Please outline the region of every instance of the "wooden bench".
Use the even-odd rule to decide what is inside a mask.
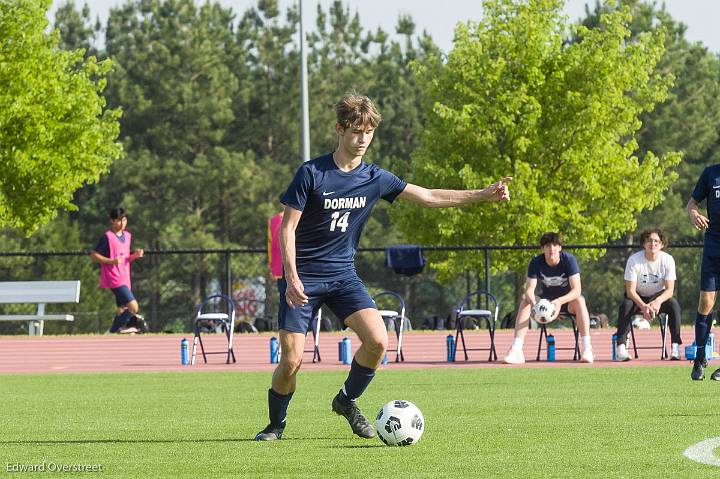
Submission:
[[[44,320],[74,321],[74,316],[69,314],[45,314],[45,304],[50,303],[79,303],[80,281],[13,281],[9,282],[0,282],[0,304],[37,304],[37,314],[20,314],[0,315],[0,321],[27,321],[29,335],[43,335]]]

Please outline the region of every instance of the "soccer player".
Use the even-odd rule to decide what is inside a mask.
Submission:
[[[362,344],[356,352],[347,378],[331,405],[333,411],[347,419],[354,434],[364,438],[374,437],[376,431],[362,414],[355,402],[370,384],[387,348],[387,331],[375,305],[355,270],[354,257],[361,233],[375,203],[382,198],[391,203],[398,197],[430,207],[451,207],[475,202],[509,200],[508,177],[480,190],[454,190],[428,189],[408,183],[375,165],[362,161],[382,118],[371,100],[364,96],[349,93],[336,106],[338,144],[335,151],[301,165],[280,201],[285,205],[281,229],[281,247],[285,277],[280,282],[279,334],[282,353],[280,361],[273,374],[271,388],[268,392],[269,425],[256,435],[256,440],[272,441],[282,438],[288,405],[296,388],[296,376],[301,366],[306,333],[311,319],[323,304],[327,305],[344,325],[351,328],[358,336]]]
[[[513,341],[510,350],[502,361],[508,364],[523,364],[525,360],[523,350],[524,341],[529,325],[531,309],[536,302],[535,290],[539,280],[542,286],[540,297],[551,301],[555,307],[553,321],[562,311],[575,315],[579,331],[582,338],[583,350],[581,357],[582,362],[590,363],[594,361],[589,332],[589,315],[584,298],[581,294],[580,270],[576,259],[572,254],[562,251],[562,236],[558,233],[548,232],[542,235],[540,242],[543,253],[533,258],[529,264],[524,294],[517,314]]]
[[[144,249],[139,249],[131,254],[131,233],[126,230],[128,219],[125,211],[121,206],[110,210],[109,214],[111,226],[100,239],[94,251],[90,254],[91,260],[100,263],[101,267],[100,278],[100,288],[110,288],[116,299],[116,314],[110,329],[110,333],[136,333],[142,331],[135,326],[130,324],[133,317],[144,329],[144,320],[138,313],[139,307],[131,289],[130,263],[144,256]]]
[[[631,358],[626,345],[627,337],[631,327],[631,316],[639,311],[647,321],[661,313],[667,314],[671,335],[671,360],[680,360],[679,346],[682,342],[680,337],[681,311],[679,302],[673,297],[676,278],[676,271],[674,257],[662,250],[667,244],[665,233],[660,228],[651,228],[641,232],[640,241],[644,250],[632,254],[627,260],[624,277],[625,283],[625,296],[618,313],[617,343],[617,361],[629,361]]]
[[[704,380],[707,364],[705,348],[711,328],[711,314],[716,298],[716,293],[720,285],[720,163],[706,168],[702,173],[687,204],[687,211],[694,227],[699,230],[705,230],[700,280],[700,292],[698,308],[695,320],[695,341],[697,350],[691,373],[691,380]],[[706,199],[707,217],[700,213],[700,203]],[[720,368],[711,374],[711,380],[720,380]]]

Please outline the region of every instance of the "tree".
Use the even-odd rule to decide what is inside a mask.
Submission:
[[[653,210],[638,216],[639,229],[649,226],[659,225],[673,233],[672,241],[698,239],[700,234],[691,227],[684,215],[677,213],[683,209],[697,178],[704,167],[712,163],[711,158],[718,139],[720,125],[720,59],[700,43],[691,44],[685,37],[686,26],[672,19],[664,5],[636,0],[620,0],[619,5],[629,8],[633,18],[629,25],[633,41],[646,32],[652,32],[662,29],[665,33],[665,51],[656,68],[665,74],[672,74],[676,80],[668,92],[667,98],[654,109],[641,115],[643,126],[637,133],[640,155],[647,150],[662,153],[673,151],[683,151],[683,161],[677,165],[678,180],[672,183],[660,205]],[[619,7],[612,5],[602,5],[597,1],[592,11],[586,7],[587,16],[582,23],[589,28],[598,28],[601,13],[611,11]],[[632,241],[634,231],[629,231],[627,240]]]
[[[112,161],[121,156],[121,145],[115,142],[119,132],[118,120],[121,110],[107,108],[102,94],[105,84],[105,77],[112,65],[110,61],[98,62],[93,56],[83,60],[83,50],[64,51],[59,48],[59,35],[55,32],[48,34],[45,14],[50,0],[1,0],[0,6],[0,136],[0,226],[18,228],[28,235],[56,216],[58,209],[73,209],[72,198],[75,191],[83,185],[97,181],[101,173],[107,170]]]
[[[64,50],[75,50],[80,48],[84,49],[86,55],[92,55],[97,56],[97,52],[93,45],[97,35],[101,28],[101,25],[98,18],[94,26],[90,24],[90,10],[88,4],[85,2],[81,11],[76,10],[73,0],[67,0],[66,3],[59,6],[55,14],[55,18],[54,27],[58,32],[60,36],[60,42],[59,46]]]
[[[602,15],[600,28],[591,30],[577,26],[578,43],[565,42],[567,26],[561,12],[562,0],[488,0],[483,3],[486,16],[481,22],[461,24],[456,29],[454,47],[445,63],[438,58],[417,64],[417,72],[427,100],[423,141],[413,157],[414,182],[451,188],[479,188],[506,174],[513,175],[512,202],[449,210],[434,210],[405,207],[396,216],[405,234],[419,242],[434,244],[534,244],[544,231],[561,231],[573,243],[597,243],[616,238],[635,226],[635,213],[656,205],[675,176],[666,172],[680,160],[680,155],[669,151],[658,157],[649,150],[639,159],[636,134],[641,126],[640,116],[665,98],[673,77],[657,72],[656,65],[663,53],[663,31],[640,35],[636,41],[629,41],[630,10],[624,8]],[[479,268],[483,259],[450,254],[436,266],[445,275],[471,267]],[[528,255],[493,255],[494,267],[524,269]]]
[[[112,9],[108,23],[106,42],[107,54],[118,62],[118,71],[108,79],[109,100],[125,107],[127,113],[122,122],[122,133],[128,149],[127,157],[114,165],[108,177],[101,184],[107,198],[115,198],[114,203],[122,202],[131,212],[137,240],[149,248],[215,248],[263,244],[267,218],[277,209],[277,192],[272,190],[278,166],[235,140],[233,129],[244,122],[236,116],[240,85],[249,80],[235,75],[230,65],[239,54],[232,31],[233,13],[216,3],[198,6],[191,0],[127,2],[121,9]],[[187,315],[188,297],[194,304],[214,289],[213,279],[219,277],[220,261],[207,261],[199,256],[195,262],[161,262],[161,258],[152,255],[146,263],[154,272],[147,289],[152,291],[151,303],[164,314]],[[152,328],[158,328],[160,319],[154,312],[151,316]]]

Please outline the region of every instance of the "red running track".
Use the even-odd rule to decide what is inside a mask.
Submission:
[[[275,365],[269,363],[269,333],[259,334],[239,334],[235,336],[234,346],[237,363],[226,365],[224,355],[208,355],[209,364],[204,364],[199,353],[194,366],[180,366],[180,341],[183,335],[79,336],[46,336],[42,337],[12,336],[0,337],[0,373],[104,372],[117,371],[195,371],[216,370],[239,371],[271,371]],[[628,365],[648,365],[687,366],[687,361],[660,361],[660,349],[644,349],[639,351],[640,358],[627,363],[611,362],[611,337],[613,329],[595,330],[591,332],[595,363],[590,365],[572,361],[572,351],[558,349],[556,362],[535,361],[539,336],[539,331],[529,331],[524,348],[527,364],[514,366],[488,362],[488,351],[469,351],[469,360],[465,361],[460,347],[455,364],[446,362],[446,337],[450,331],[426,332],[422,331],[405,333],[403,339],[404,363],[394,363],[395,353],[388,353],[390,361],[384,368],[413,368],[417,369],[453,367],[602,367]],[[345,334],[337,333],[321,333],[319,346],[322,361],[312,364],[312,352],[306,352],[303,370],[328,370],[348,368],[338,361],[338,343]],[[468,348],[489,347],[489,337],[486,330],[465,331]],[[660,346],[659,329],[636,331],[638,346]],[[505,330],[496,332],[496,349],[500,360],[512,342],[512,331]],[[207,351],[221,351],[227,346],[223,335],[203,335]],[[567,330],[552,330],[558,348],[573,346],[572,332]],[[693,328],[683,328],[683,339],[690,344],[694,335]],[[350,333],[353,350],[359,346],[358,337]],[[312,351],[312,334],[306,339],[306,350]],[[389,349],[395,348],[395,337],[391,336]],[[190,342],[192,348],[192,336],[186,336]]]

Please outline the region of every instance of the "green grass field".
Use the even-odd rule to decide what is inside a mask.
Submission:
[[[424,371],[382,371],[359,404],[373,419],[380,406],[390,399],[407,399],[416,403],[424,413],[427,428],[421,441],[412,447],[389,448],[376,439],[365,440],[352,436],[344,419],[330,412],[330,402],[345,376],[340,372],[305,372],[299,376],[299,388],[291,405],[285,441],[258,444],[250,439],[266,424],[266,392],[270,376],[266,373],[210,372],[174,373],[15,375],[0,376],[0,402],[3,412],[0,422],[0,476],[47,477],[52,474],[7,473],[8,464],[102,464],[101,474],[61,474],[65,477],[361,477],[369,478],[462,477],[616,477],[641,478],[654,477],[720,477],[720,468],[690,461],[682,455],[685,448],[704,439],[720,436],[717,407],[720,384],[708,381],[694,383],[689,380],[689,367],[550,368],[439,369]]]

